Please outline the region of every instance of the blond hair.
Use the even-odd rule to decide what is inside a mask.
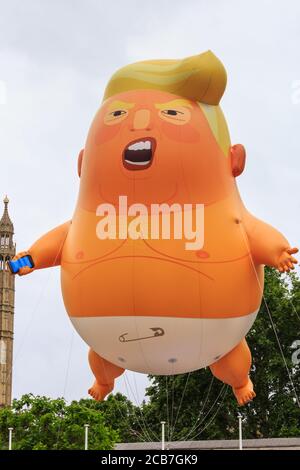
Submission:
[[[159,90],[171,93],[196,102],[198,103],[204,114],[216,139],[224,153],[227,155],[230,144],[229,134],[224,116],[219,106],[220,100],[225,90],[227,78],[225,69],[222,63],[210,50],[201,54],[189,57],[179,60],[151,60],[134,63],[121,68],[112,76],[108,83],[105,91],[103,100],[122,92],[133,90],[146,89]]]

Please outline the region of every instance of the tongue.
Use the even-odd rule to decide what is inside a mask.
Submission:
[[[152,154],[151,149],[135,150],[131,150],[127,149],[125,152],[125,160],[126,160],[133,163],[144,162],[149,162],[151,159]]]

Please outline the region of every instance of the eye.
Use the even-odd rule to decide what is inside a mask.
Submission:
[[[107,125],[116,125],[118,124],[127,118],[129,114],[128,110],[120,109],[115,109],[111,111],[108,111],[106,115],[104,117],[104,123]]]
[[[167,109],[165,110],[161,110],[162,114],[172,116],[176,116],[181,114],[185,114],[182,112],[177,110],[171,109]]]
[[[113,111],[109,114],[114,117],[118,117],[122,115],[126,114],[126,111],[122,110],[117,110]]]
[[[191,110],[187,107],[183,106],[179,106],[175,108],[170,108],[160,109],[158,114],[161,119],[172,124],[173,125],[183,125],[189,122],[191,118]]]

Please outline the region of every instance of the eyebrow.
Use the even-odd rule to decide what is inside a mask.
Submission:
[[[108,109],[109,111],[119,109],[125,109],[127,110],[133,108],[135,104],[133,103],[126,102],[122,101],[114,101],[109,105]]]
[[[155,107],[158,109],[163,109],[181,106],[192,108],[192,104],[187,100],[183,99],[176,99],[165,103],[161,103],[155,104]]]

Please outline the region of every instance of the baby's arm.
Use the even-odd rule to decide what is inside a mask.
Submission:
[[[36,269],[41,269],[60,265],[62,249],[70,227],[71,221],[65,223],[48,232],[35,242],[28,251],[18,253],[13,259],[18,259],[29,254],[32,258],[35,268],[25,267],[20,268],[18,274],[23,275],[28,274]]]
[[[284,236],[277,230],[271,226],[253,216],[245,209],[242,220],[248,239],[251,253],[255,262],[258,264],[262,264],[276,268],[281,272],[289,271],[294,268],[294,264],[297,264],[297,260],[292,255],[298,252],[298,248],[292,248]]]

